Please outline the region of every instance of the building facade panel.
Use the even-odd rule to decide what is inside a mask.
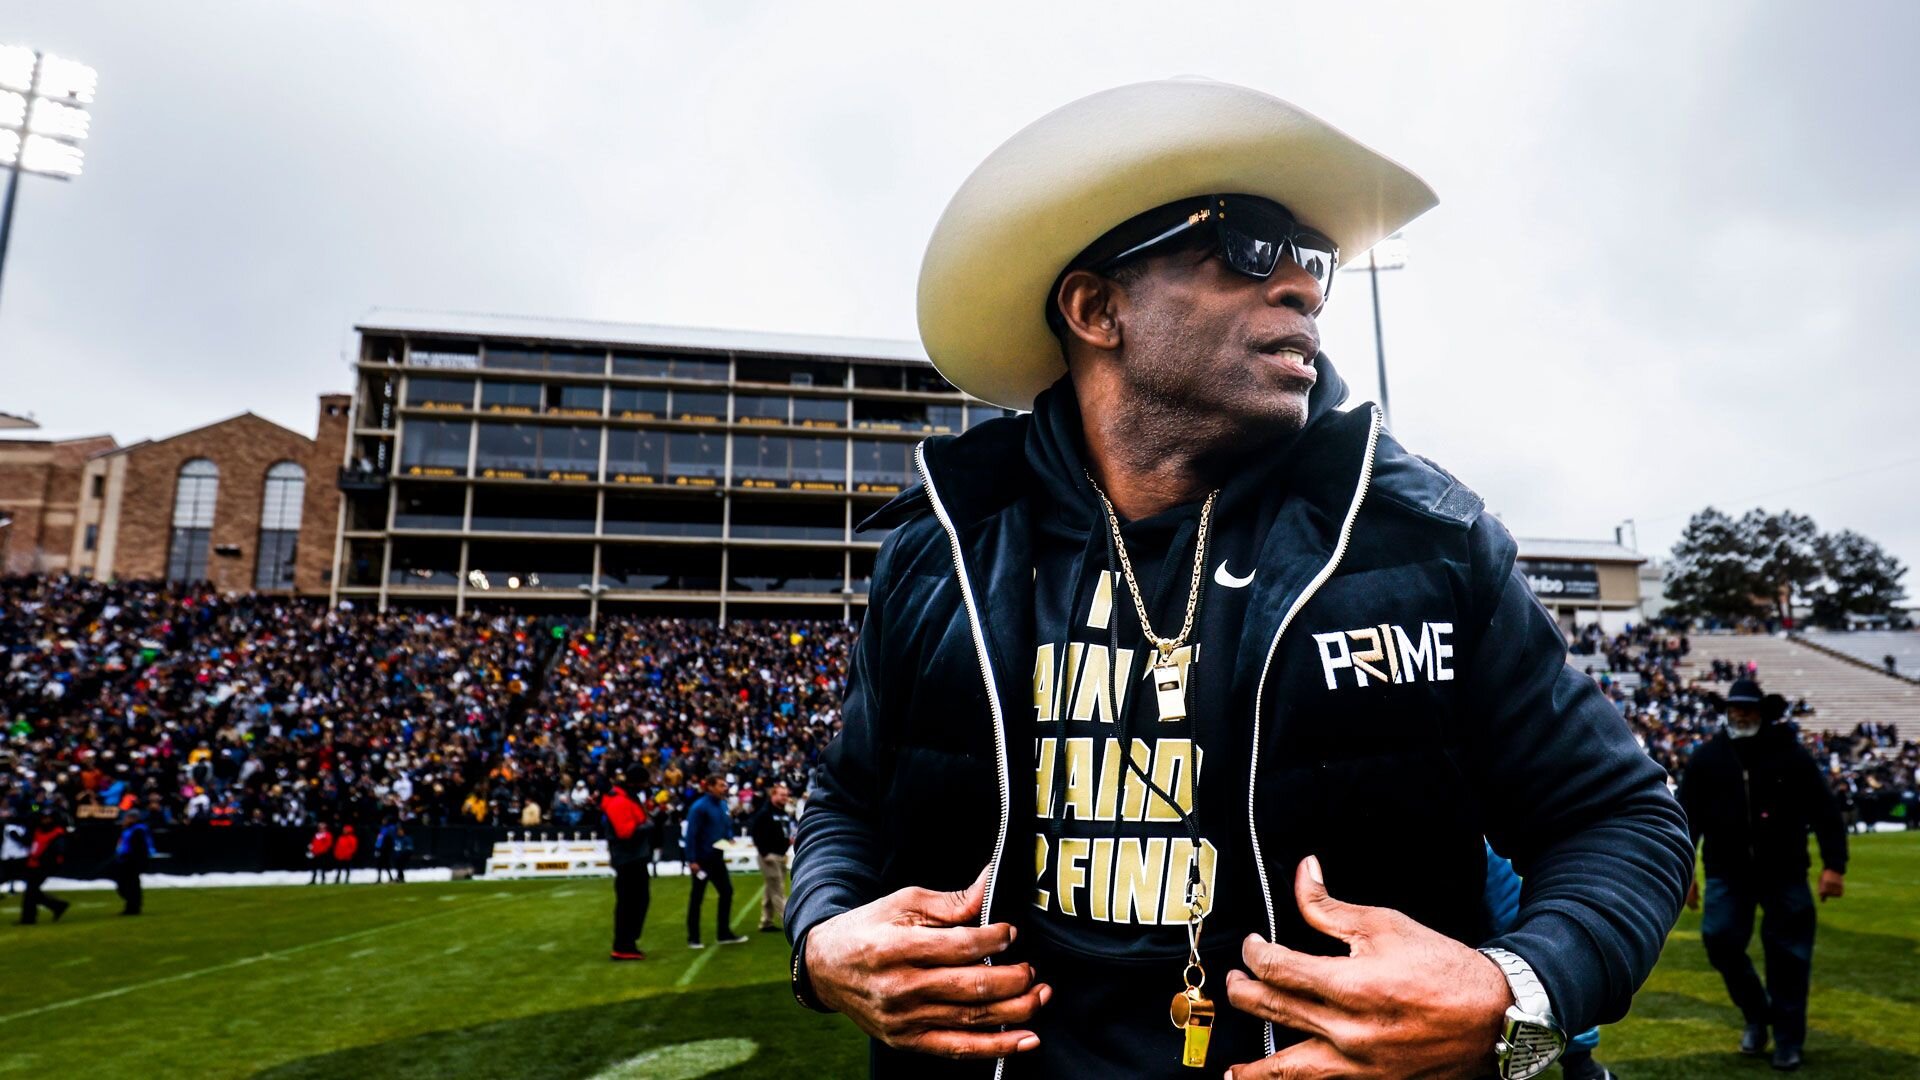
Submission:
[[[362,325],[334,596],[383,605],[597,612],[604,606],[720,616],[798,610],[851,617],[863,603],[880,536],[853,533],[851,526],[912,483],[911,448],[928,435],[956,433],[1006,411],[961,395],[908,343],[455,316]]]

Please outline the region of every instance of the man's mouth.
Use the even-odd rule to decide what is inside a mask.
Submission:
[[[1257,346],[1257,351],[1264,355],[1280,361],[1284,366],[1315,375],[1312,362],[1317,352],[1317,343],[1305,335],[1290,335],[1269,340]]]

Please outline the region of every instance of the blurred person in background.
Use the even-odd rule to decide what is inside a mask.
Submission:
[[[334,841],[332,854],[333,862],[336,872],[335,883],[348,883],[352,865],[357,853],[359,841],[351,824],[346,824],[341,827],[339,836]]]
[[[405,872],[411,860],[415,846],[410,820],[403,816],[396,822],[392,857],[393,866],[392,873],[394,883],[405,883]]]
[[[1727,727],[1695,752],[1677,790],[1696,847],[1704,841],[1706,885],[1701,937],[1708,957],[1746,1021],[1739,1052],[1753,1057],[1765,1053],[1771,1029],[1774,1069],[1793,1070],[1802,1064],[1817,909],[1807,883],[1809,830],[1816,835],[1823,864],[1817,891],[1821,902],[1843,895],[1849,847],[1837,800],[1821,771],[1789,725],[1780,723],[1788,704],[1781,695],[1765,695],[1752,677],[1734,680],[1726,695]],[[1763,984],[1747,954],[1757,907],[1764,911],[1759,927],[1767,974]],[[1696,881],[1688,885],[1687,906],[1699,910],[1702,894]]]
[[[645,952],[638,946],[650,904],[650,888],[648,818],[644,807],[631,793],[644,791],[647,785],[645,773],[637,772],[629,776],[626,785],[613,784],[601,800],[600,807],[608,845],[609,861],[615,876],[614,933],[610,959],[614,961],[636,961],[645,959]]]
[[[307,857],[310,868],[309,885],[323,883],[329,866],[335,841],[332,833],[324,821],[316,825],[314,833],[307,847]]]
[[[0,879],[5,881],[9,896],[17,891],[17,883],[24,879],[25,862],[29,849],[29,835],[27,827],[12,818],[11,807],[0,810]]]
[[[719,843],[733,838],[734,828],[726,806],[727,782],[724,776],[712,773],[704,782],[702,796],[689,808],[686,826],[685,856],[689,872],[693,877],[689,897],[687,917],[688,946],[692,948],[702,948],[699,923],[706,888],[710,882],[717,894],[716,940],[721,945],[745,943],[748,939],[733,933],[731,926],[732,884]]]
[[[139,809],[128,809],[121,813],[121,832],[116,844],[112,868],[117,893],[123,901],[122,916],[141,915],[143,908],[143,889],[141,876],[155,856],[151,833]]]
[[[380,883],[391,874],[397,882],[397,873],[394,869],[394,843],[398,829],[397,816],[389,814],[376,834],[373,851],[376,874],[375,883]]]
[[[755,845],[761,872],[765,883],[760,916],[760,932],[779,932],[784,915],[787,886],[787,857],[791,844],[794,823],[788,809],[790,794],[786,784],[776,782],[767,791],[765,797],[749,821],[749,833]]]
[[[67,844],[67,830],[53,812],[43,811],[37,817],[29,841],[29,849],[25,862],[26,891],[23,897],[20,924],[35,925],[39,908],[44,907],[51,911],[55,922],[59,922],[71,904],[44,892],[44,882],[62,867],[65,861]]]

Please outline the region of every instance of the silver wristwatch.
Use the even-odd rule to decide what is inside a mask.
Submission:
[[[1549,997],[1529,964],[1516,954],[1498,947],[1478,950],[1497,964],[1506,978],[1515,1001],[1506,1011],[1500,1039],[1496,1042],[1497,1076],[1502,1080],[1529,1080],[1546,1070],[1564,1052],[1568,1037],[1553,1016]]]

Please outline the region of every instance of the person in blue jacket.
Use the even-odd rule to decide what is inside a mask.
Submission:
[[[723,776],[716,774],[708,776],[703,784],[703,795],[689,808],[686,826],[685,853],[686,864],[692,877],[687,916],[688,944],[690,948],[703,948],[699,924],[706,888],[710,882],[717,893],[716,941],[720,944],[742,944],[749,939],[734,933],[731,926],[732,884],[718,842],[734,838],[734,827],[726,807],[727,783]]]
[[[116,882],[116,891],[123,901],[122,916],[138,916],[143,912],[143,890],[141,875],[155,855],[150,831],[138,809],[130,808],[121,813],[122,830],[117,842],[113,862],[113,875]]]

